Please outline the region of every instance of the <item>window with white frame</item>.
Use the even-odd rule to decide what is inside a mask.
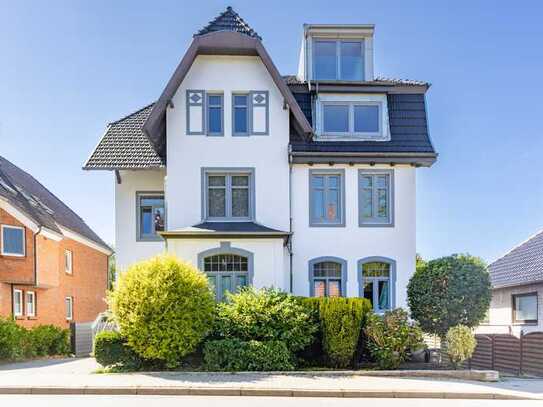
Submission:
[[[34,291],[27,291],[26,294],[26,315],[30,317],[35,317],[36,315],[36,295]]]
[[[230,220],[237,221],[254,219],[254,171],[251,169],[228,170],[216,169],[203,169],[203,186],[204,218],[207,220]]]
[[[17,289],[13,289],[13,315],[17,317],[18,316],[22,316],[23,314],[23,294],[22,290]]]
[[[313,79],[318,81],[323,80],[360,81],[364,80],[364,40],[346,39],[337,40],[335,39],[322,39],[314,38],[312,50],[313,54]]]
[[[72,251],[68,250],[65,250],[64,254],[65,262],[65,272],[68,274],[72,274],[73,272],[73,255]]]
[[[324,94],[319,96],[316,106],[317,126],[317,137],[324,139],[345,139],[385,141],[390,139],[390,134],[388,122],[388,108],[386,95],[344,95]]]
[[[538,320],[538,295],[536,291],[531,293],[515,294],[512,297],[513,307],[513,323],[537,324]]]
[[[340,297],[342,292],[342,266],[340,263],[333,261],[324,261],[313,264],[313,296],[318,297]]]
[[[359,170],[359,226],[393,226],[393,172],[390,170]]]
[[[66,297],[65,300],[65,304],[66,320],[72,320],[73,318],[73,297]]]
[[[1,254],[7,256],[16,256],[21,257],[25,256],[25,231],[24,227],[15,226],[7,225],[1,225],[0,229],[1,231]]]
[[[137,241],[153,241],[162,240],[158,233],[165,230],[165,213],[164,194],[161,192],[138,192],[136,195],[137,217],[138,215],[137,228]]]

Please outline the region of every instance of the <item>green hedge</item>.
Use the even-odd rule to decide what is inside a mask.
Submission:
[[[265,341],[263,342],[254,340],[244,341],[234,338],[232,339],[214,340],[204,343],[204,366],[206,370],[211,371],[280,371],[293,370],[294,366],[291,353],[284,341]]]
[[[233,338],[245,341],[283,341],[291,352],[299,351],[309,345],[313,340],[317,325],[305,307],[293,296],[275,289],[257,289],[250,287],[246,287],[236,294],[229,294],[227,302],[217,304],[215,323],[213,335],[217,339],[229,339]]]
[[[330,298],[309,298],[299,297],[298,299],[318,324],[319,330],[315,341],[308,347],[298,354],[308,365],[328,365],[332,367],[343,368],[354,365],[358,354],[361,335],[367,320],[372,311],[371,303],[367,299],[338,297]]]
[[[138,370],[142,368],[144,364],[143,360],[129,347],[126,340],[120,333],[112,331],[104,331],[96,334],[94,345],[94,355],[98,363],[105,367],[117,367],[126,370]]]
[[[40,325],[30,329],[19,326],[13,319],[7,319],[0,318],[0,360],[18,360],[40,356],[45,356],[66,355],[70,353],[69,335],[69,331],[52,325]]]

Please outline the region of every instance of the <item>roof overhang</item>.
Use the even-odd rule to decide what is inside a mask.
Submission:
[[[543,279],[533,279],[535,280],[528,281],[524,281],[512,282],[505,284],[496,285],[492,285],[491,288],[493,290],[504,289],[516,287],[521,287],[533,285],[538,284],[543,284]]]
[[[425,94],[429,88],[431,84],[393,84],[375,81],[359,82],[346,81],[344,82],[339,81],[333,82],[328,81],[324,82],[312,81],[308,84],[308,90],[321,93],[325,92],[358,93],[368,93],[413,94],[420,93]]]
[[[151,112],[142,129],[154,145],[158,145],[161,137],[161,126],[165,119],[166,108],[189,71],[197,55],[236,55],[259,56],[266,68],[285,100],[302,132],[306,137],[310,138],[313,131],[310,124],[295,100],[293,95],[280,74],[260,40],[237,32],[225,31],[219,31],[195,37]]]
[[[393,165],[398,164],[405,164],[420,167],[429,167],[436,162],[438,154],[434,153],[392,153],[362,152],[358,153],[352,152],[300,152],[290,151],[290,162],[297,164],[327,164],[331,163],[338,164],[389,164]]]

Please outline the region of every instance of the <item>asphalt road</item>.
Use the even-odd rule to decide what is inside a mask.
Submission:
[[[74,396],[0,395],[0,406],[65,407],[152,407],[156,406],[165,407],[176,406],[193,407],[266,407],[270,406],[293,407],[326,407],[330,406],[347,407],[373,406],[384,407],[426,407],[430,405],[434,407],[463,407],[542,406],[543,401],[468,400],[412,399],[378,399],[374,398],[358,399],[306,398],[256,397],[232,397],[172,396]]]

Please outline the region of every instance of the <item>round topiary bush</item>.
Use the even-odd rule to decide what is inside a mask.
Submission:
[[[456,254],[427,262],[420,262],[414,274],[410,279],[407,290],[409,307],[411,311],[411,317],[418,321],[424,332],[439,335],[442,339],[446,334],[449,328],[461,324],[470,327],[475,327],[483,320],[490,304],[491,294],[490,278],[483,261],[479,258],[473,256]]]
[[[184,356],[193,352],[212,327],[213,313],[215,302],[206,276],[190,264],[183,262],[172,256],[159,256],[137,263],[128,268],[120,277],[117,287],[109,296],[110,307],[121,333],[126,339],[129,346],[144,359],[155,359],[163,361],[169,367],[176,367]]]

